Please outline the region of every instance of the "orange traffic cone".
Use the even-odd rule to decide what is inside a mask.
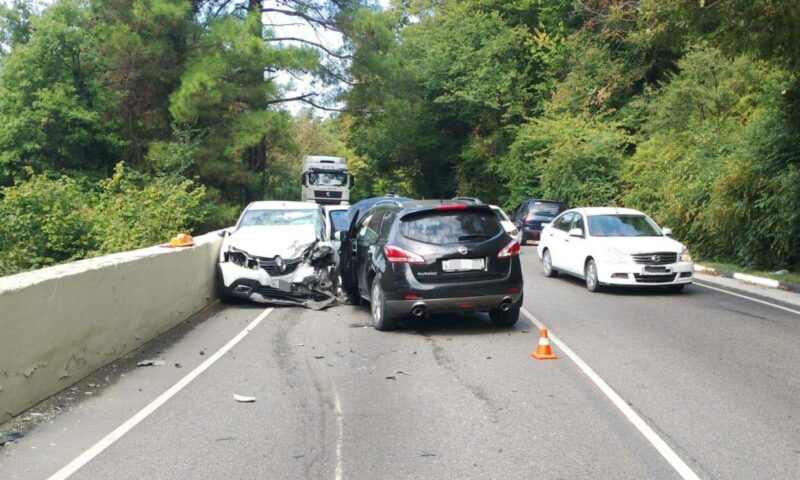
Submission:
[[[558,358],[552,353],[549,339],[547,329],[542,329],[540,335],[539,343],[535,352],[531,354],[531,357],[538,360],[552,360]]]

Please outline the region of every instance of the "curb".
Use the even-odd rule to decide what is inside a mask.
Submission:
[[[723,277],[736,279],[748,283],[758,285],[764,287],[785,290],[800,293],[800,285],[789,283],[767,278],[737,272],[729,271],[706,267],[695,263],[694,270],[697,272],[706,273]]]

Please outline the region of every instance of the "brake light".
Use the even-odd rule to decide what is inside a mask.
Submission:
[[[515,240],[513,240],[508,244],[498,253],[497,258],[509,258],[515,255],[519,255],[520,251],[520,244]]]
[[[461,204],[457,204],[455,205],[441,205],[437,207],[436,208],[437,211],[448,211],[459,210],[463,210],[467,209],[467,205]]]
[[[385,245],[384,250],[388,260],[392,263],[422,264],[426,263],[426,261],[422,256],[401,248],[389,245]]]

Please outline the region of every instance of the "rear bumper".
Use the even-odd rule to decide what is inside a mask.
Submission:
[[[447,313],[458,312],[479,311],[483,312],[499,308],[505,303],[513,306],[520,302],[522,296],[522,292],[504,294],[453,298],[426,299],[404,300],[387,300],[387,306],[389,314],[393,316],[404,316],[411,315],[413,310],[417,307],[422,307],[424,313]]]

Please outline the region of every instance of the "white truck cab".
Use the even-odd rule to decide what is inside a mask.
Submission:
[[[353,176],[348,173],[346,159],[341,157],[321,156],[305,156],[303,162],[302,185],[301,199],[305,202],[313,202],[325,205],[349,205],[349,192],[353,182]]]

